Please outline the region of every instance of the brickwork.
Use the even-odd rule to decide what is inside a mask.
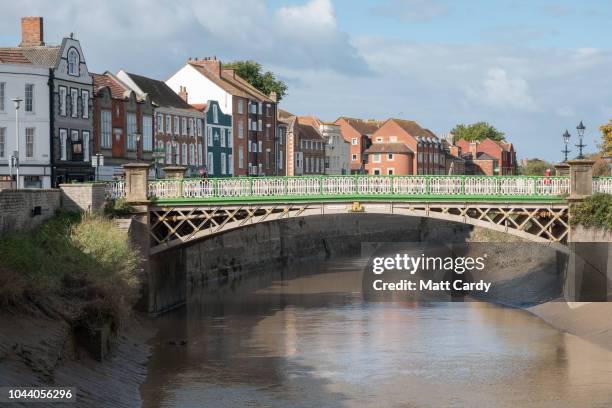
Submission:
[[[31,190],[0,190],[0,237],[7,233],[17,231],[28,231],[38,226],[45,220],[54,215],[55,211],[61,206],[60,190],[54,189],[33,189]]]
[[[105,202],[105,184],[83,183],[81,184],[62,184],[59,186],[61,190],[61,207],[69,211],[81,212],[88,211],[100,212],[103,210]]]

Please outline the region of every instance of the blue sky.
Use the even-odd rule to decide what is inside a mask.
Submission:
[[[61,36],[74,32],[82,42],[89,66],[95,72],[123,69],[164,79],[180,67],[188,57],[220,56],[224,61],[239,59],[255,59],[289,83],[289,94],[282,104],[284,108],[297,114],[314,114],[328,121],[342,115],[379,119],[394,116],[415,120],[438,134],[446,134],[455,124],[486,120],[502,130],[516,146],[520,157],[539,157],[554,161],[561,158],[561,135],[567,127],[575,135],[575,125],[583,119],[587,127],[586,143],[592,151],[599,136],[597,127],[612,118],[612,53],[610,49],[612,1],[498,0],[494,1],[394,0],[367,1],[331,0],[187,0],[177,1],[161,0],[105,1],[93,9],[82,7],[79,0],[66,0],[56,4],[40,0],[5,3],[0,20],[0,44],[18,44],[19,16],[43,15],[47,42],[59,42]]]

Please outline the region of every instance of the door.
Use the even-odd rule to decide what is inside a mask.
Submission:
[[[114,128],[113,130],[112,153],[112,157],[124,157],[125,153],[125,147],[124,149],[125,143],[123,133],[123,129],[119,128]]]

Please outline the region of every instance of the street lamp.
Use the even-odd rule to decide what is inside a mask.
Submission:
[[[132,135],[135,137],[136,143],[136,161],[139,162],[139,156],[140,146],[141,134],[137,132]]]
[[[16,149],[14,152],[13,157],[11,157],[11,164],[15,163],[14,164],[16,171],[16,189],[20,188],[19,187],[19,160],[20,156],[19,151],[20,144],[19,125],[19,114],[20,104],[24,100],[18,97],[11,100],[14,102],[16,123]],[[11,176],[12,179],[12,173]]]
[[[579,143],[575,146],[579,148],[579,154],[578,159],[584,159],[583,152],[583,148],[587,146],[583,144],[583,140],[584,134],[586,128],[585,127],[582,121],[581,120],[577,127],[578,135],[579,139]]]
[[[568,155],[571,151],[568,150],[568,146],[570,139],[571,136],[568,130],[566,129],[565,133],[563,135],[563,139],[565,146],[564,150],[562,150],[562,154],[563,152],[565,156],[564,162],[567,162],[568,158]]]

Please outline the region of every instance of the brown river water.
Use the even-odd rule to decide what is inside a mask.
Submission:
[[[277,271],[256,273],[221,291],[200,290],[192,294],[186,307],[159,318],[160,331],[154,340],[148,378],[141,388],[144,407],[433,407],[539,407],[612,408],[612,352],[569,334],[561,332],[526,312],[479,302],[366,302],[361,294],[364,259],[311,262]]]

